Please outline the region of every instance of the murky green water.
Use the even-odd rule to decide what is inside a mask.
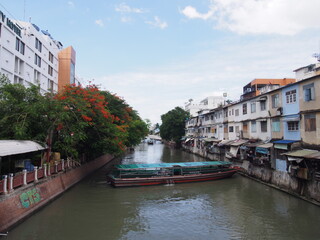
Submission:
[[[75,239],[80,240],[104,240],[126,239],[131,240],[186,239],[190,240],[219,239],[320,239],[320,208],[304,201],[246,178],[236,175],[228,179],[206,182],[132,188],[113,188],[105,184],[105,169],[102,169],[78,184],[52,203],[9,232],[8,237],[2,239],[18,240],[20,239],[37,240]],[[150,145],[142,145],[132,154],[127,157],[122,161],[126,163],[137,162],[158,162],[203,161],[204,159],[179,151],[170,149],[160,144]]]

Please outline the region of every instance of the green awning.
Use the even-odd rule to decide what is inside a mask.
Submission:
[[[231,165],[231,163],[230,162],[218,161],[213,161],[211,162],[188,162],[168,163],[163,163],[143,164],[125,164],[115,165],[116,168],[120,170],[128,170],[139,169],[158,168],[169,168],[184,167],[182,168],[191,167],[201,167],[216,166],[227,165]]]

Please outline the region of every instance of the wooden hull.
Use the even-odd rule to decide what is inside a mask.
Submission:
[[[112,186],[117,187],[145,186],[165,184],[186,183],[190,182],[207,181],[221,179],[225,178],[230,177],[237,172],[238,169],[234,168],[233,168],[227,171],[210,173],[202,174],[178,175],[174,176],[157,176],[149,178],[115,178],[108,176],[108,180],[111,184]]]

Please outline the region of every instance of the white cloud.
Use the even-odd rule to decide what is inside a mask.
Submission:
[[[101,27],[105,26],[104,25],[104,24],[103,20],[99,19],[97,20],[95,20],[95,24]]]
[[[120,4],[119,5],[115,7],[115,11],[123,13],[136,13],[141,14],[139,13],[144,13],[147,11],[141,8],[135,8],[131,7],[125,3],[122,3]]]
[[[294,37],[290,41],[286,41],[287,37],[283,36],[275,38],[271,41],[267,39],[256,41],[239,41],[240,37],[236,39],[228,40],[225,39],[221,42],[215,42],[216,48],[186,58],[175,62],[170,62],[166,65],[161,67],[138,70],[133,72],[124,72],[98,77],[94,77],[97,83],[124,98],[133,108],[137,110],[143,119],[148,118],[154,123],[160,122],[160,116],[170,110],[177,106],[183,106],[184,102],[191,98],[197,102],[211,95],[218,95],[224,92],[228,92],[228,98],[234,100],[238,100],[241,94],[242,87],[255,78],[289,78],[294,77],[294,69],[310,64],[310,57],[314,50],[317,44],[317,36],[307,35],[302,37]]]
[[[75,7],[75,6],[74,2],[70,1],[67,2],[67,3],[69,7],[73,7],[71,8]]]
[[[195,8],[191,6],[187,6],[180,12],[183,14],[187,17],[191,19],[194,19],[199,18],[205,20],[206,20],[212,17],[214,12],[215,11],[211,10],[204,14],[203,13],[199,13]]]
[[[188,18],[193,19],[199,18],[205,20],[211,20],[215,22],[215,27],[218,28],[227,29],[240,34],[270,34],[293,35],[307,29],[313,28],[318,29],[320,28],[320,23],[318,20],[320,5],[320,0],[258,0],[211,0],[210,3],[208,13],[199,13],[196,8],[189,6],[186,7],[180,12]]]
[[[149,24],[155,27],[163,29],[167,28],[168,26],[167,22],[163,21],[161,21],[159,17],[155,16],[154,19],[154,21],[146,21],[145,23]]]

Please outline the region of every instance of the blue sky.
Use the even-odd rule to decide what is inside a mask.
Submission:
[[[77,52],[76,75],[86,83],[92,81],[103,89],[108,90],[121,96],[138,111],[143,119],[148,118],[154,123],[160,122],[160,115],[177,106],[183,106],[186,101],[191,98],[197,102],[208,96],[217,95],[227,92],[230,99],[237,100],[241,93],[242,87],[255,78],[277,78],[294,77],[293,70],[315,62],[312,54],[320,51],[320,24],[318,17],[320,6],[320,0],[163,0],[132,0],[128,1],[102,0],[87,1],[83,0],[0,0],[0,9],[10,18],[28,21],[37,24],[42,30],[48,30],[53,37],[63,43],[64,47],[72,45]]]

